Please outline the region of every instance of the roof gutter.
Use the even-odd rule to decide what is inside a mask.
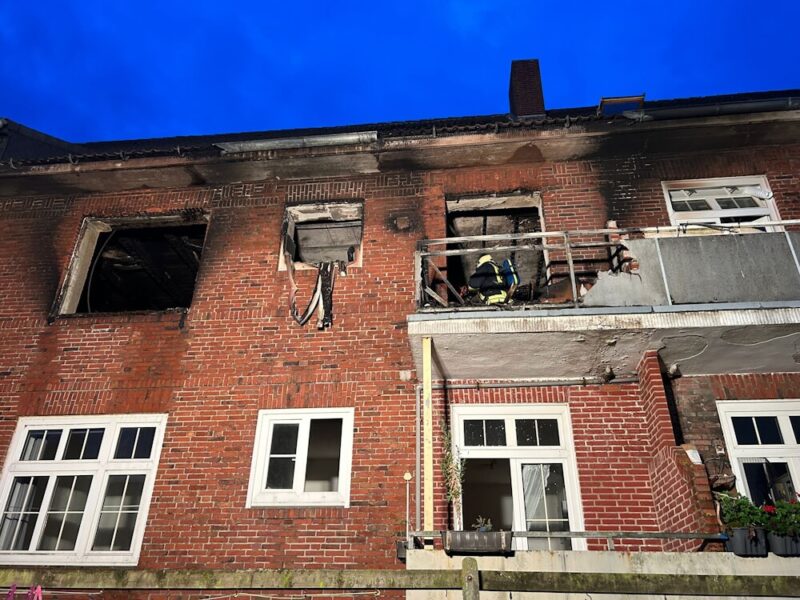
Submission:
[[[780,111],[796,109],[800,109],[800,97],[795,96],[783,97],[785,98],[738,102],[715,103],[709,105],[665,108],[645,108],[641,110],[622,112],[623,116],[632,120],[638,121],[661,120],[704,117]]]
[[[278,139],[256,140],[240,142],[223,142],[215,144],[224,154],[245,152],[330,146],[369,144],[377,141],[378,135],[377,131],[311,136],[306,136]]]

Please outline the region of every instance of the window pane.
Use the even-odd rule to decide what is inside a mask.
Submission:
[[[0,550],[28,550],[34,529],[37,523],[42,501],[49,478],[45,476],[37,477],[15,477],[9,498],[0,523]]]
[[[482,446],[486,443],[484,441],[483,420],[464,420],[464,437],[466,446]]]
[[[691,211],[691,209],[687,202],[683,201],[677,201],[673,200],[672,203],[673,210],[677,212],[684,212]]]
[[[701,200],[689,200],[688,203],[691,209],[691,210],[695,211],[710,210],[709,204],[705,200]]]
[[[540,419],[538,422],[538,431],[539,445],[544,446],[556,446],[560,445],[560,441],[558,429],[558,421],[555,419]]]
[[[718,198],[716,200],[718,205],[720,209],[726,210],[731,209],[737,209],[737,204],[734,199],[726,198]]]
[[[145,478],[143,474],[134,475],[116,475],[110,476],[105,497],[103,503],[100,520],[92,548],[98,550],[126,551],[130,549],[133,532],[138,514]]]
[[[744,462],[743,467],[750,497],[754,504],[760,505],[766,502],[774,502],[778,500],[790,500],[795,498],[794,486],[789,473],[788,466],[785,462],[769,462],[765,460],[758,462]]]
[[[561,464],[524,464],[522,468],[522,472],[526,527],[527,531],[562,531],[569,530],[569,519],[563,468]],[[566,538],[554,538],[546,540],[547,545],[533,543],[529,544],[529,548],[542,547],[552,549],[571,549],[571,541]]]
[[[50,503],[44,530],[38,545],[38,550],[52,550],[61,551],[74,549],[92,479],[91,475],[61,476],[57,477]]]
[[[117,518],[117,513],[101,513],[101,515],[98,527],[92,547],[92,550],[96,550],[101,551],[106,550],[110,550],[113,536],[115,530]]]
[[[87,429],[74,429],[69,432],[67,443],[63,458],[69,460],[81,459],[83,448],[87,433]]]
[[[20,460],[54,460],[60,439],[61,435],[61,430],[35,430],[28,433],[21,455]]]
[[[800,444],[800,416],[790,416],[790,420],[794,435],[796,443]]]
[[[739,208],[754,208],[759,207],[759,204],[751,197],[738,197],[734,199]]]
[[[732,423],[738,444],[743,445],[757,445],[758,442],[753,421],[751,417],[732,417]]]
[[[755,420],[761,444],[783,444],[783,440],[779,428],[777,417],[771,416],[757,416]]]
[[[137,512],[125,512],[120,514],[119,522],[117,527],[116,536],[113,545],[112,550],[117,551],[126,551],[130,549],[133,534],[138,514]]]
[[[102,506],[102,511],[108,511],[120,509],[122,503],[122,499],[124,492],[127,479],[127,475],[111,475],[108,479],[105,495]]]
[[[152,446],[155,434],[155,428],[151,427],[124,427],[120,431],[117,447],[115,453],[115,459],[144,459],[149,458],[152,450]]]
[[[95,460],[98,456],[104,432],[103,428],[96,428],[94,429],[76,429],[70,430],[63,458],[67,460],[76,460],[80,459],[89,460]]]
[[[155,427],[144,427],[139,429],[139,435],[134,455],[134,459],[145,459],[150,458],[153,443],[155,435]]]
[[[299,428],[299,424],[279,424],[273,425],[270,454],[296,454],[297,440]]]
[[[82,458],[86,460],[94,460],[98,457],[104,433],[104,429],[90,429],[87,438]]]
[[[266,486],[267,489],[292,489],[293,485],[295,462],[295,458],[275,457],[271,457],[269,461]]]
[[[310,422],[309,435],[309,440],[304,491],[309,492],[325,492],[338,490],[342,429],[342,419],[315,419]]]
[[[506,446],[505,424],[503,420],[486,420],[485,422],[486,438],[486,446]]]
[[[138,428],[122,427],[120,431],[114,457],[116,459],[130,459],[133,455],[137,432]]]
[[[515,425],[517,440],[517,445],[522,446],[536,446],[538,443],[536,432],[536,419],[515,419]]]
[[[138,510],[141,500],[145,479],[145,475],[132,475],[128,477],[128,483],[125,491],[122,509],[125,510]]]

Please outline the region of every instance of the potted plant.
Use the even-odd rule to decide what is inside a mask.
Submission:
[[[453,519],[453,524],[455,529],[461,529],[462,497],[462,487],[464,475],[464,461],[459,459],[458,454],[458,450],[453,444],[449,429],[443,428],[443,447],[442,470],[447,499],[451,504]]]
[[[762,508],[755,506],[750,499],[744,496],[733,496],[721,493],[716,495],[720,511],[720,517],[725,526],[729,538],[726,544],[726,549],[739,556],[754,557],[762,557],[767,555],[767,541],[764,527],[770,514]]]
[[[765,511],[770,515],[767,521],[768,538],[770,550],[775,554],[781,556],[800,556],[800,505],[796,498],[790,501],[778,500],[774,506],[764,506]]]

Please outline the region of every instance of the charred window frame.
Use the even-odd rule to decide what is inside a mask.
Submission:
[[[156,311],[189,307],[193,296],[209,219],[208,215],[200,211],[187,211],[180,214],[125,218],[88,217],[84,219],[76,246],[63,284],[55,303],[51,316],[142,311]]]
[[[354,200],[290,205],[286,207],[282,231],[279,258],[279,272],[287,269],[285,254],[287,250],[291,257],[295,269],[317,269],[320,262],[340,261],[352,267],[362,267],[363,213],[363,202]]]
[[[540,193],[531,191],[516,191],[504,193],[446,196],[447,238],[456,238],[485,235],[538,233],[545,230],[542,209],[542,199]],[[548,279],[547,267],[549,259],[548,251],[492,251],[492,246],[525,245],[522,241],[512,240],[506,243],[480,241],[459,243],[462,249],[485,248],[499,265],[507,258],[514,264],[520,280],[519,299],[531,299],[536,289]],[[466,284],[476,267],[480,254],[468,254],[461,256],[448,256],[447,261],[448,279],[457,289]]]

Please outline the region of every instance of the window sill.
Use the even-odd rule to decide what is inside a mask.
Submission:
[[[316,499],[312,497],[306,497],[295,495],[295,496],[279,499],[254,499],[248,501],[247,508],[318,508],[322,507],[349,508],[350,505],[349,498],[324,498]]]
[[[126,554],[106,555],[80,555],[76,553],[53,552],[29,553],[0,552],[0,565],[43,566],[56,566],[73,567],[77,565],[96,567],[134,567],[138,565],[138,555]]]
[[[172,320],[179,321],[184,321],[189,312],[190,308],[171,308],[162,310],[151,310],[111,312],[73,313],[57,314],[48,316],[48,325],[56,322],[83,321],[92,319],[104,322],[147,322],[168,321]]]

